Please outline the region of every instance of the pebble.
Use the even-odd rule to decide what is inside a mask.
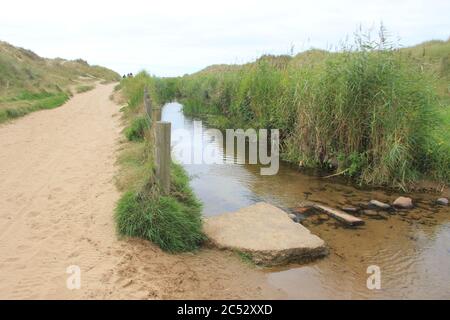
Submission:
[[[325,214],[321,214],[318,216],[318,220],[321,221],[327,221],[329,220],[329,216]]]
[[[420,220],[421,218],[421,216],[419,214],[415,213],[414,213],[410,215],[410,218],[414,220]]]
[[[405,209],[409,209],[413,208],[413,203],[411,198],[407,197],[399,197],[394,201],[393,205],[398,208]]]
[[[377,200],[372,200],[369,202],[369,206],[374,207],[385,210],[390,209],[391,206],[388,204],[381,202]]]

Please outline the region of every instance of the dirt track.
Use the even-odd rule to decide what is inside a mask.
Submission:
[[[0,125],[0,299],[81,299],[85,298],[106,299],[129,298],[135,299],[158,298],[260,298],[279,297],[279,293],[265,285],[265,274],[244,264],[234,255],[213,250],[203,250],[196,254],[170,255],[163,252],[148,242],[134,239],[118,240],[114,230],[113,211],[119,194],[114,185],[116,153],[121,139],[118,106],[109,99],[114,85],[98,85],[95,90],[77,95],[61,108],[36,112],[10,123]],[[81,273],[81,289],[69,290],[66,285],[67,277],[66,268],[72,265],[80,266]]]

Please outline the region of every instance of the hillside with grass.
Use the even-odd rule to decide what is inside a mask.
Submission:
[[[432,41],[408,48],[396,48],[382,34],[378,40],[370,40],[363,36],[357,36],[355,44],[337,51],[311,50],[292,56],[286,55],[278,56],[266,55],[249,64],[227,66],[223,65],[211,66],[197,73],[177,78],[156,79],[157,93],[162,101],[177,99],[183,103],[183,110],[187,114],[203,118],[214,128],[279,128],[282,140],[281,153],[284,160],[303,167],[320,168],[333,174],[347,176],[362,184],[407,189],[423,180],[433,180],[447,185],[450,180],[450,120],[449,103],[450,92],[449,71],[450,41]]]
[[[0,122],[21,116],[33,111],[57,107],[64,103],[72,94],[71,88],[75,88],[73,93],[85,91],[88,87],[93,88],[92,83],[99,81],[109,82],[119,80],[120,76],[116,72],[100,66],[92,66],[80,59],[72,61],[58,58],[54,59],[43,58],[29,50],[13,46],[5,42],[0,42]]]

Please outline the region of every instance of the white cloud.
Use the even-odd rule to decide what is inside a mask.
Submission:
[[[48,0],[32,1],[17,0],[2,4],[0,15],[0,39],[34,50],[39,54],[48,57],[83,58],[92,63],[104,65],[121,73],[134,72],[144,68],[157,75],[170,76],[193,72],[213,63],[240,63],[249,61],[264,53],[287,53],[293,44],[298,52],[312,46],[323,48],[330,47],[354,32],[360,24],[366,27],[377,25],[382,21],[393,35],[400,38],[403,45],[409,45],[431,39],[445,39],[450,36],[450,21],[448,17],[450,2],[439,0],[423,1],[419,0],[403,1],[382,0],[366,3],[356,0],[330,1],[257,1],[253,0],[203,1],[91,1],[81,0],[70,2]]]

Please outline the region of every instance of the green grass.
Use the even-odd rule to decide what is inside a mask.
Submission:
[[[131,121],[130,125],[125,128],[124,133],[128,140],[131,141],[139,141],[143,140],[145,135],[145,131],[149,128],[149,124],[147,119],[146,116],[138,116]]]
[[[249,265],[254,266],[256,265],[252,258],[252,255],[249,253],[243,252],[238,250],[234,250],[234,252],[241,260],[243,262]]]
[[[116,220],[118,232],[123,236],[138,237],[149,240],[161,247],[161,249],[171,252],[179,252],[196,250],[204,239],[202,231],[201,212],[201,206],[188,187],[188,178],[179,165],[174,165],[172,171],[172,183],[170,195],[160,195],[155,184],[147,185],[143,190],[137,191],[129,191],[125,192],[119,201],[116,210]]]
[[[90,91],[94,89],[95,89],[95,85],[81,85],[76,88],[76,93],[82,93]]]
[[[118,81],[121,77],[116,73],[106,68],[98,66],[91,66],[87,62],[80,59],[71,61],[62,59],[45,59],[26,49],[15,47],[5,42],[0,41],[0,122],[19,117],[34,111],[56,107],[64,103],[68,97],[66,93],[70,86],[77,84],[81,78],[91,81]],[[84,91],[90,89],[91,86],[79,86],[78,90]]]
[[[317,167],[349,176],[360,184],[383,186],[406,189],[423,179],[431,179],[446,183],[450,181],[450,155],[448,135],[450,125],[447,109],[441,106],[449,101],[447,74],[442,74],[442,58],[450,53],[449,42],[440,42],[427,49],[424,57],[418,57],[406,49],[396,50],[383,37],[377,42],[367,41],[362,36],[356,39],[357,46],[334,53],[317,50],[311,50],[293,57],[287,56],[263,56],[255,62],[240,66],[214,66],[192,75],[167,79],[155,79],[158,96],[165,101],[177,99],[183,103],[185,113],[203,118],[212,126],[220,128],[279,128],[282,141],[281,150],[283,159],[304,167]]]
[[[148,121],[143,114],[143,89],[146,85],[151,93],[155,91],[155,82],[146,74],[140,74],[135,77],[122,80],[120,88],[128,102],[126,107],[122,109],[124,121],[128,124],[124,132],[129,141],[119,158],[120,170],[117,181],[118,185],[124,192],[116,207],[115,217],[118,233],[123,236],[137,237],[149,240],[169,252],[180,252],[197,250],[205,238],[202,232],[201,205],[189,186],[189,179],[182,167],[177,164],[172,164],[171,171],[171,186],[169,194],[162,194],[154,174],[153,151],[153,145],[152,136],[149,132]],[[151,94],[153,104],[156,104],[155,95]]]
[[[70,97],[65,93],[49,94],[45,93],[40,96],[37,94],[30,97],[29,100],[21,100],[17,99],[13,101],[20,102],[20,106],[12,107],[6,107],[0,108],[0,123],[23,116],[29,113],[40,110],[48,109],[52,109],[60,106],[64,104]],[[24,95],[20,98],[23,99]]]

